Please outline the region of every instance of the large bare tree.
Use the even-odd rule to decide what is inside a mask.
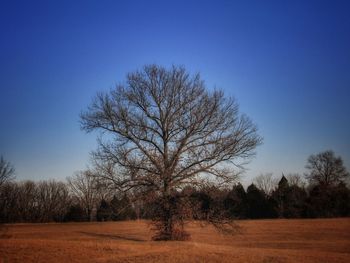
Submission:
[[[119,190],[127,191],[132,189],[139,191],[146,189],[161,200],[159,210],[163,216],[157,218],[158,236],[162,239],[175,239],[179,236],[174,234],[183,231],[177,228],[177,224],[182,218],[174,207],[178,203],[174,197],[177,190],[187,185],[198,186],[204,181],[211,180],[223,185],[231,182],[237,178],[237,173],[241,167],[242,161],[254,154],[254,150],[261,140],[257,133],[257,128],[247,116],[239,113],[238,105],[233,98],[226,98],[221,90],[208,91],[199,75],[191,76],[184,68],[174,66],[168,69],[155,65],[143,67],[143,70],[128,74],[126,83],[106,93],[98,93],[92,104],[81,115],[82,128],[88,132],[96,130],[101,131],[103,136],[99,140],[99,148],[95,156],[103,163],[107,164],[105,172],[100,176],[112,180]]]

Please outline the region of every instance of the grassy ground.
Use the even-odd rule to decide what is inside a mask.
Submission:
[[[241,227],[241,233],[230,236],[221,235],[210,227],[203,228],[193,223],[189,224],[187,228],[192,235],[191,240],[182,242],[159,242],[151,241],[152,234],[149,229],[147,222],[129,221],[125,222],[89,223],[46,224],[22,224],[6,225],[2,227],[0,235],[0,262],[159,262],[350,262],[350,219],[317,219],[313,220],[247,220],[238,222]]]

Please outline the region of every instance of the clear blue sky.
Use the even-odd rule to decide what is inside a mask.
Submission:
[[[156,63],[166,66],[173,64],[183,65],[192,72],[200,72],[208,87],[222,88],[228,96],[235,96],[244,112],[257,124],[265,143],[257,149],[257,155],[248,166],[244,180],[248,181],[259,173],[272,172],[278,176],[282,173],[296,172],[303,173],[307,157],[311,154],[330,149],[342,156],[348,169],[350,161],[350,1],[288,1],[65,1],[1,1],[0,8],[1,39],[0,44],[0,153],[15,165],[18,179],[32,179],[36,180],[52,178],[63,179],[77,170],[86,168],[89,158],[89,152],[96,148],[96,134],[86,134],[79,128],[79,113],[86,108],[97,91],[108,90],[125,79],[125,74],[150,63]]]

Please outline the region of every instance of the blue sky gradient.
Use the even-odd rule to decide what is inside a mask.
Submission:
[[[248,181],[260,173],[272,172],[279,177],[281,173],[304,172],[307,156],[329,149],[342,156],[348,169],[350,165],[350,1],[77,1],[0,1],[0,27],[1,31],[0,52],[0,154],[15,165],[17,178],[38,180],[51,178],[62,179],[87,166],[90,152],[96,148],[96,134],[86,134],[79,128],[79,113],[86,108],[97,91],[105,91],[124,81],[126,73],[140,68],[146,64],[155,63],[166,66],[183,65],[193,73],[199,72],[209,88],[222,88],[228,96],[233,96],[238,100],[241,110],[253,119],[264,138],[264,144],[257,149],[257,155],[248,166],[243,181]]]

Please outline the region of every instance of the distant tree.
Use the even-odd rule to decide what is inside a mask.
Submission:
[[[303,216],[304,212],[307,195],[305,189],[299,186],[299,182],[298,178],[292,177],[290,178],[295,179],[292,185],[286,177],[283,174],[278,184],[278,187],[272,192],[271,196],[274,203],[274,206],[277,213],[278,217],[283,218],[298,218]]]
[[[0,196],[0,221],[7,222],[53,222],[51,221],[59,222],[63,221],[69,207],[71,201],[66,184],[62,182],[51,181],[45,181],[35,182],[31,181],[11,182],[7,182],[1,187]]]
[[[98,197],[98,192],[96,189],[96,179],[92,171],[88,170],[84,171],[80,171],[76,173],[71,177],[67,178],[68,185],[72,194],[80,205],[81,207],[85,208],[86,218],[91,221],[93,219],[92,216],[93,209],[96,207],[99,202]]]
[[[38,221],[40,222],[63,221],[66,214],[71,201],[69,197],[69,193],[67,185],[62,182],[57,182],[53,180],[48,181],[42,181],[36,184],[37,192],[37,196],[36,201],[37,207]]]
[[[267,173],[265,174],[261,174],[254,179],[253,181],[255,185],[267,195],[271,195],[272,191],[277,187],[277,180],[274,178],[272,173]]]
[[[176,191],[188,185],[199,185],[204,181],[202,177],[222,185],[232,183],[237,177],[237,172],[232,169],[241,165],[241,161],[254,154],[254,150],[261,140],[257,133],[256,127],[248,117],[239,113],[236,101],[231,98],[225,98],[222,91],[207,91],[204,84],[199,75],[190,76],[184,68],[174,66],[169,70],[156,65],[146,66],[142,71],[128,74],[126,85],[120,85],[108,93],[98,95],[86,112],[81,115],[82,128],[88,132],[98,130],[108,135],[109,141],[99,140],[99,148],[94,157],[109,168],[103,170],[108,173],[99,173],[98,177],[111,180],[120,191],[138,190],[135,192],[144,192],[140,197],[144,198],[147,193],[157,198],[158,209],[163,215],[154,218],[157,231],[156,237],[166,240],[182,239],[180,234],[183,229],[182,218],[174,207],[174,199],[181,198]]]
[[[282,176],[279,182],[278,183],[278,188],[281,189],[287,189],[289,187],[289,183],[286,177],[282,174]]]
[[[219,231],[225,233],[232,233],[237,231],[237,225],[231,220],[237,218],[236,216],[232,216],[230,208],[232,204],[227,198],[229,190],[227,189],[218,187],[214,185],[206,185],[208,186],[192,191],[190,198],[190,202],[186,204],[186,198],[182,199],[181,215],[187,219],[192,218],[201,222],[201,225],[211,224]]]
[[[343,164],[343,161],[341,157],[336,157],[333,151],[326,151],[320,153],[316,155],[311,155],[308,159],[306,167],[309,171],[306,175],[306,178],[311,182],[309,183],[324,185],[326,186],[335,185],[346,180],[349,176],[348,172]]]
[[[68,207],[67,215],[66,213],[64,220],[65,221],[70,221],[79,222],[88,220],[87,216],[86,215],[86,211],[79,205],[81,204],[73,204]]]
[[[286,206],[284,212],[284,217],[289,218],[299,218],[304,217],[305,213],[306,203],[307,198],[307,194],[306,189],[297,185],[294,184],[289,186],[286,198]]]
[[[0,193],[0,223],[18,222],[18,206],[19,188],[17,184],[18,183],[10,182],[6,182],[1,186]]]
[[[306,216],[309,217],[313,218],[326,217],[332,217],[333,215],[333,206],[334,206],[331,201],[331,192],[330,187],[325,187],[325,185],[321,185],[317,184],[310,187],[309,194],[309,198],[308,196],[307,203]]]
[[[229,213],[231,218],[238,218],[243,219],[241,218],[246,218],[247,208],[246,192],[245,191],[243,187],[239,182],[238,184],[234,185],[231,191],[228,192],[226,197],[224,201],[225,209],[227,209]]]
[[[3,222],[9,222],[13,223],[20,222],[39,222],[39,199],[38,188],[35,182],[29,181],[23,181],[21,182],[10,182],[4,183],[1,188],[0,195],[0,213],[1,217],[0,220]]]
[[[350,215],[350,191],[344,183],[340,183],[336,185],[324,185],[320,184],[314,185],[310,187],[309,196],[307,200],[306,215],[308,217],[316,218],[321,217],[341,217]]]
[[[112,210],[110,204],[106,200],[102,199],[100,203],[99,208],[97,210],[97,214],[96,216],[98,221],[107,221],[112,220]]]
[[[246,199],[247,201],[247,217],[250,218],[256,219],[261,218],[272,218],[276,216],[273,209],[272,204],[269,200],[265,193],[257,188],[254,184],[251,184],[247,189]]]
[[[15,178],[14,173],[15,175],[15,170],[11,163],[7,161],[1,156],[0,159],[0,187],[6,182],[13,180]]]
[[[26,181],[18,183],[17,188],[17,200],[16,204],[14,208],[13,214],[15,214],[16,222],[38,222],[39,214],[38,191],[36,183],[32,181]]]
[[[98,179],[95,174],[97,171],[92,172],[91,170],[90,172],[94,178],[94,190],[96,193],[96,199],[99,201],[105,200],[106,201],[111,200],[116,192],[112,185],[108,181],[104,180],[98,180]]]
[[[334,203],[336,212],[336,216],[341,217],[346,217],[350,216],[350,190],[346,185],[345,183],[339,183],[334,189]]]
[[[291,174],[287,174],[286,179],[287,179],[290,186],[297,186],[301,188],[303,188],[307,185],[306,184],[301,175],[297,173],[289,173]]]
[[[285,212],[287,205],[287,204],[289,185],[288,181],[284,175],[282,173],[282,176],[279,182],[278,181],[278,186],[276,190],[272,192],[272,199],[273,199],[275,203],[275,207],[277,212],[278,217],[283,218],[281,217],[285,217]]]

